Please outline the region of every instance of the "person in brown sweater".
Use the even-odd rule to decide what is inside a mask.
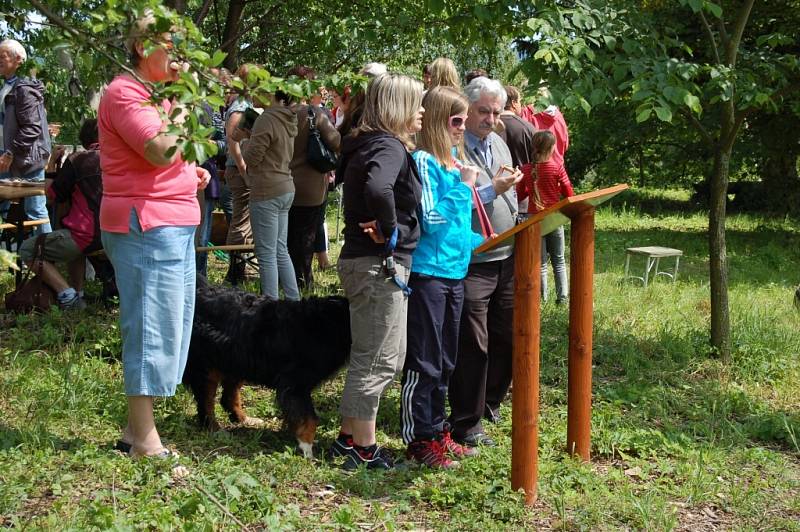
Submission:
[[[298,286],[302,289],[311,286],[313,281],[312,264],[317,228],[324,218],[324,210],[328,187],[328,175],[316,170],[307,163],[307,149],[310,127],[309,108],[314,114],[314,123],[326,145],[332,150],[339,152],[341,136],[324,112],[318,107],[301,102],[291,106],[297,117],[298,133],[294,140],[294,154],[289,167],[294,180],[295,192],[294,202],[289,212],[288,229],[288,251],[292,261]],[[289,71],[289,76],[293,75],[310,80],[314,79],[314,71],[307,67],[299,66]]]
[[[265,110],[255,121],[249,139],[244,148],[243,156],[247,169],[244,178],[250,190],[249,206],[255,253],[258,259],[261,282],[261,293],[273,299],[279,299],[279,283],[287,300],[299,300],[300,296],[292,264],[287,251],[288,215],[295,194],[295,188],[289,166],[294,150],[294,140],[298,132],[297,116],[288,106],[288,96],[279,91],[269,97]]]

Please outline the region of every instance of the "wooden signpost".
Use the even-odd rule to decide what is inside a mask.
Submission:
[[[569,321],[567,451],[589,461],[590,455],[591,390],[594,250],[594,208],[626,189],[627,185],[616,186],[567,198],[481,245],[474,252],[484,252],[515,235],[515,296],[513,326],[512,455],[512,489],[524,488],[527,504],[534,504],[537,495],[540,336],[541,237],[571,221],[571,239]]]

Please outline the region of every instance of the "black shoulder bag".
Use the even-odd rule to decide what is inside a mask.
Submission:
[[[308,106],[308,112],[309,130],[307,144],[307,153],[306,158],[309,165],[319,172],[324,173],[329,172],[336,169],[337,163],[337,157],[334,151],[329,148],[325,143],[316,125],[315,116],[312,106]]]

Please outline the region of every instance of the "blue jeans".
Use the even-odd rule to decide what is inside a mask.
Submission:
[[[250,201],[250,223],[252,228],[255,254],[258,260],[261,283],[261,293],[273,299],[279,299],[279,281],[286,300],[299,300],[300,296],[293,266],[287,248],[288,214],[294,198],[294,191],[277,197],[261,201]]]
[[[207,246],[210,240],[213,224],[213,211],[218,203],[225,214],[228,224],[230,224],[231,218],[231,194],[228,186],[225,183],[220,190],[220,199],[205,199],[201,223],[197,229],[197,246]],[[197,253],[196,260],[196,271],[207,278],[207,271],[208,251],[201,253]],[[225,243],[215,243],[221,245]]]
[[[211,199],[205,199],[204,204],[204,211],[202,214],[201,224],[197,227],[197,246],[203,247],[208,245],[210,239],[212,227],[212,216],[217,200]],[[196,272],[207,278],[207,270],[208,252],[200,252],[196,254]]]
[[[24,199],[24,208],[26,219],[31,220],[48,219],[49,215],[47,209],[46,200],[46,196],[42,195],[29,197]],[[45,176],[44,169],[40,169],[20,177],[22,180],[31,181],[44,181]],[[48,233],[52,231],[50,223],[46,223],[35,227],[30,236],[37,236],[43,233]],[[0,203],[0,217],[5,219],[10,206],[9,201],[4,201]],[[13,177],[7,172],[5,173],[0,173],[0,179],[9,179]]]
[[[568,296],[568,284],[564,253],[565,249],[565,239],[563,226],[560,226],[558,229],[542,237],[541,252],[541,281],[542,299],[546,302],[548,293],[547,281],[548,257],[553,266],[557,301],[562,302],[566,300]]]
[[[182,378],[186,363],[191,335],[195,296],[194,226],[164,226],[142,231],[136,212],[132,209],[129,233],[101,232],[104,248],[114,267],[120,299],[120,322],[123,346],[122,354],[125,392],[129,396],[172,396]]]

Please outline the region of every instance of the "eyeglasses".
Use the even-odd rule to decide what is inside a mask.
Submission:
[[[456,115],[449,117],[448,125],[452,128],[457,128],[461,127],[464,123],[467,118],[463,115]]]

